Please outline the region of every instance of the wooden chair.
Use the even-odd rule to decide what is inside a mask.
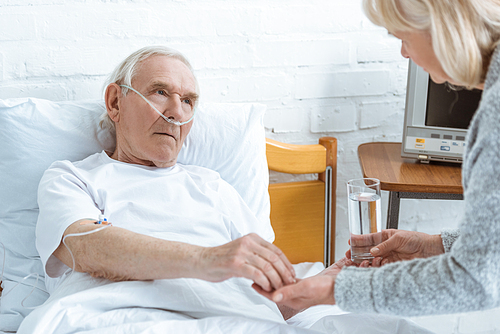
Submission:
[[[269,190],[271,201],[271,222],[276,234],[275,244],[284,252],[292,263],[309,262],[322,262],[327,266],[334,262],[335,256],[335,222],[337,158],[337,139],[330,137],[324,137],[319,139],[319,144],[309,145],[298,145],[281,143],[267,138],[267,157],[269,169],[278,172],[294,174],[318,174],[318,179],[310,181],[290,182],[271,184]]]

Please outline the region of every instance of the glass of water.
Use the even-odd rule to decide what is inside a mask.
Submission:
[[[347,185],[348,195],[348,208],[350,236],[351,254],[351,260],[356,263],[360,263],[365,260],[371,261],[373,257],[370,253],[370,249],[379,244],[382,240],[381,201],[380,180],[372,178],[363,178],[361,179],[355,179],[348,181]]]

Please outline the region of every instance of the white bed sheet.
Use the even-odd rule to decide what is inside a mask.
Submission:
[[[41,307],[32,312],[21,325],[18,334],[31,333],[198,333],[348,333],[420,333],[424,334],[431,333],[407,319],[381,315],[362,315],[343,312],[336,306],[317,306],[300,313],[286,322],[282,318],[277,308],[273,303],[253,292],[250,281],[243,279],[232,279],[215,284],[193,279],[180,279],[143,282],[124,282],[112,283],[103,279],[96,279],[90,282],[84,274],[76,273],[63,282],[61,288]],[[317,263],[295,266],[298,276],[305,277],[322,269],[322,265]]]

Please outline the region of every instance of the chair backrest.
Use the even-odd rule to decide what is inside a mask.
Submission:
[[[318,174],[318,180],[269,184],[269,189],[271,204],[271,223],[275,231],[276,237],[275,244],[282,249],[292,263],[309,262],[322,262],[328,265],[334,261],[335,245],[334,241],[335,231],[335,206],[337,146],[337,139],[330,137],[320,138],[320,144],[304,145],[284,144],[267,138],[267,147],[266,151],[269,169],[277,172],[297,174]]]

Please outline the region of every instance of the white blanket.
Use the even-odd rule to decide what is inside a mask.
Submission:
[[[285,322],[275,304],[256,293],[251,287],[251,282],[245,279],[232,279],[219,283],[211,283],[194,279],[159,280],[146,282],[124,282],[112,283],[103,279],[96,279],[90,283],[86,274],[76,273],[63,282],[60,288],[49,298],[45,304],[31,313],[21,325],[18,334],[31,333],[167,333],[344,333],[430,333],[408,320],[400,318],[380,315],[365,315],[347,314],[332,306],[317,306],[303,312]]]

